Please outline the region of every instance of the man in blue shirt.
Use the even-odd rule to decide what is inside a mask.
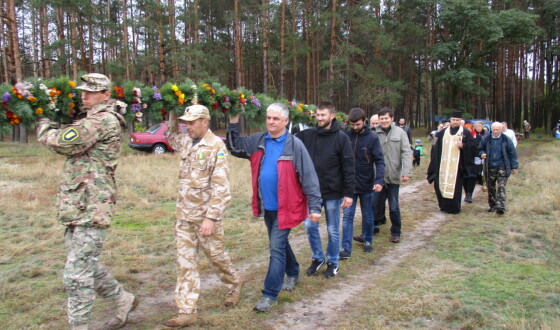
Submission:
[[[488,166],[487,181],[489,204],[488,212],[495,212],[500,215],[504,214],[505,210],[505,204],[506,194],[505,189],[507,180],[511,173],[517,173],[518,165],[517,156],[514,144],[509,138],[502,133],[502,124],[498,122],[494,122],[491,127],[492,134],[487,136],[482,139],[478,147],[479,154],[482,159],[486,159]]]
[[[270,258],[268,271],[264,282],[263,297],[254,307],[254,311],[267,312],[275,305],[280,290],[293,291],[299,278],[299,265],[288,241],[290,230],[298,225],[309,217],[310,221],[317,222],[321,216],[321,200],[320,187],[314,165],[303,143],[287,131],[286,126],[289,120],[289,109],[282,103],[273,103],[267,109],[266,125],[268,131],[256,133],[247,137],[239,136],[240,127],[238,115],[230,118],[227,134],[227,146],[233,156],[249,159],[251,164],[253,196],[252,201],[253,215],[264,216],[264,222],[267,228],[269,239]]]

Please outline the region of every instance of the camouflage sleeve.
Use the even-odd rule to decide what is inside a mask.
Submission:
[[[103,116],[91,116],[83,119],[77,122],[61,128],[57,128],[53,123],[45,119],[40,121],[37,128],[37,135],[38,141],[54,152],[60,154],[68,156],[80,155],[90,148],[103,136],[105,130],[110,129],[114,126],[107,122],[107,118]]]
[[[181,132],[178,120],[171,120],[167,121],[167,129],[168,139],[169,143],[174,150],[177,151],[181,150],[183,145],[187,145],[184,143],[184,139],[188,138],[188,135]]]
[[[209,201],[209,205],[206,214],[206,218],[218,221],[223,219],[226,207],[231,198],[230,190],[230,186],[228,178],[228,172],[229,172],[227,159],[228,155],[227,150],[224,144],[220,142],[220,148],[216,154],[215,158],[213,159],[214,163],[210,184],[212,193]]]

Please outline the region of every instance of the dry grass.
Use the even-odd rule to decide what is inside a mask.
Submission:
[[[556,142],[536,147],[530,159],[522,161],[522,172],[511,179],[508,188],[508,217],[488,216],[481,198],[444,226],[428,247],[414,252],[401,264],[370,284],[340,315],[333,328],[474,328],[553,329],[559,320],[558,304],[560,296],[557,285],[559,270],[559,193],[557,189],[560,147]],[[5,328],[66,328],[65,304],[66,296],[62,286],[61,274],[66,254],[62,239],[63,229],[55,220],[54,201],[63,160],[34,142],[23,148],[18,144],[0,143],[0,240],[2,247],[0,258],[0,323]],[[125,149],[117,173],[119,191],[117,212],[107,238],[101,260],[126,287],[141,296],[143,302],[133,315],[129,329],[154,329],[163,320],[174,313],[173,292],[175,281],[175,250],[173,229],[177,188],[178,155],[154,156]],[[376,237],[374,254],[364,255],[356,245],[353,258],[343,263],[340,275],[334,281],[316,277],[302,277],[297,290],[291,293],[281,293],[278,305],[270,315],[256,314],[250,309],[259,298],[268,260],[268,241],[262,219],[254,219],[250,207],[251,187],[248,161],[230,157],[230,176],[233,198],[227,210],[225,224],[228,252],[247,281],[239,308],[226,309],[220,305],[227,289],[216,283],[205,257],[201,258],[203,290],[199,306],[199,328],[267,328],[269,318],[280,315],[290,302],[299,301],[327,288],[337,287],[340,281],[359,280],[360,275],[395,246],[387,241],[389,226],[383,226],[381,235]],[[404,237],[436,209],[433,188],[427,188],[409,197],[413,202],[402,205]],[[294,230],[291,238],[303,271],[309,263],[309,248],[301,226]],[[96,324],[105,319],[114,307],[112,302],[99,299],[95,305],[94,315]],[[414,168],[414,181],[424,180],[429,157],[425,156],[421,168]],[[512,302],[508,290],[517,296]],[[356,232],[361,230],[357,220]]]

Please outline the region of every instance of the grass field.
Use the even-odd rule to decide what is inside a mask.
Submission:
[[[225,222],[228,252],[247,281],[240,305],[232,310],[221,306],[227,289],[216,283],[205,257],[200,261],[204,282],[199,307],[199,328],[276,328],[275,319],[290,318],[288,308],[292,303],[310,300],[310,306],[330,304],[320,293],[355,281],[365,289],[338,307],[329,327],[347,329],[380,328],[443,328],[558,329],[560,322],[560,171],[560,141],[529,140],[519,143],[520,173],[511,177],[508,183],[508,209],[505,216],[486,213],[485,195],[478,193],[473,204],[464,206],[462,214],[446,219],[424,246],[412,251],[402,262],[392,266],[379,278],[369,279],[366,274],[379,267],[378,260],[395,251],[396,245],[388,242],[388,224],[374,242],[375,252],[366,256],[356,244],[352,259],[342,262],[340,275],[333,279],[303,276],[295,292],[280,294],[278,306],[269,314],[256,314],[250,309],[259,298],[268,260],[268,241],[262,220],[252,217],[250,207],[249,165],[247,161],[230,158],[230,176],[233,198],[227,210]],[[55,219],[54,201],[63,160],[35,142],[25,145],[0,142],[0,324],[7,329],[63,329],[67,327],[65,311],[66,296],[61,279],[66,253],[63,243],[63,229]],[[132,314],[127,329],[153,329],[174,313],[175,255],[173,231],[177,188],[178,158],[172,154],[158,156],[137,152],[124,147],[117,175],[119,190],[118,206],[113,226],[109,230],[101,260],[124,285],[142,299],[138,311]],[[406,235],[433,216],[437,208],[432,187],[425,184],[400,207],[403,217],[403,241],[413,238]],[[291,236],[303,271],[307,268],[310,257],[304,230],[299,226]],[[114,305],[99,298],[94,306],[94,324],[99,324],[109,316]],[[425,180],[425,170],[430,157],[424,157],[421,168],[416,168],[412,184]],[[358,218],[356,231],[361,230]]]

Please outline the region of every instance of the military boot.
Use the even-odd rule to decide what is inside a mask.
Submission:
[[[232,307],[238,304],[238,303],[240,299],[242,289],[244,282],[240,279],[238,284],[233,287],[230,291],[226,297],[224,304],[224,306],[228,307]]]
[[[126,323],[128,318],[128,314],[136,308],[138,303],[138,299],[131,293],[122,290],[122,293],[115,299],[117,306],[114,317],[106,324],[109,329],[118,329],[123,327]]]
[[[184,327],[190,325],[195,324],[197,320],[197,313],[185,314],[180,313],[172,319],[166,320],[163,324],[164,329],[175,329]]]

